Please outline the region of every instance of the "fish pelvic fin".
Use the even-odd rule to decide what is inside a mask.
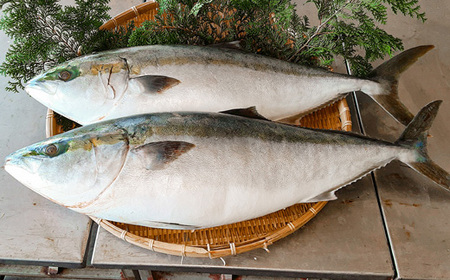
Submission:
[[[369,74],[368,78],[378,82],[384,87],[384,91],[380,94],[372,94],[371,97],[384,108],[384,109],[401,123],[406,126],[410,123],[414,116],[403,103],[399,100],[398,93],[398,77],[422,56],[435,47],[432,45],[425,45],[409,49],[403,52],[380,65]]]
[[[442,101],[438,100],[430,103],[421,109],[419,113],[413,119],[396,142],[399,145],[414,150],[415,157],[412,160],[404,162],[409,165],[409,166],[432,180],[448,191],[450,191],[450,176],[448,172],[443,169],[431,160],[427,153],[427,142],[428,132],[436,116]]]

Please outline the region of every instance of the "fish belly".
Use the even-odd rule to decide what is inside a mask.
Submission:
[[[329,145],[309,143],[293,143],[264,141],[252,138],[234,138],[226,139],[206,138],[172,137],[168,139],[153,139],[157,141],[185,141],[195,144],[194,148],[160,170],[147,170],[140,158],[130,152],[124,167],[113,184],[88,207],[76,210],[86,214],[110,220],[134,224],[172,228],[204,228],[236,222],[258,217],[284,208],[297,203],[307,201],[323,193],[332,191],[351,182],[377,167],[383,166],[389,162],[399,153],[398,148],[372,145]]]

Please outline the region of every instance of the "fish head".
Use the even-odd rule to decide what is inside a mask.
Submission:
[[[69,132],[48,139],[18,150],[7,157],[4,168],[10,174],[23,184],[39,194],[61,205],[71,208],[82,208],[89,205],[106,189],[111,186],[121,171],[128,151],[128,141],[124,132],[119,129],[100,129],[89,133]]]
[[[83,125],[97,122],[103,120],[112,109],[116,106],[128,87],[129,72],[126,60],[116,56],[106,54],[82,57],[65,62],[35,77],[28,82],[25,87],[26,92],[42,104],[63,115]]]

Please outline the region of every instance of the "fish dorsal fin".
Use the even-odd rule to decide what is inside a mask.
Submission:
[[[226,42],[214,44],[208,45],[208,47],[218,48],[227,49],[242,50],[241,41],[237,40],[236,41]]]
[[[255,106],[251,106],[253,107],[244,108],[232,109],[231,110],[221,111],[220,113],[238,116],[255,119],[257,119],[269,121],[268,119],[263,116],[257,111]]]
[[[174,78],[165,76],[157,75],[144,75],[129,79],[130,83],[133,87],[137,88],[137,91],[141,93],[147,93],[152,94],[161,93],[179,84],[181,82]]]
[[[304,202],[310,203],[322,201],[328,201],[337,199],[335,192],[337,190],[334,190],[330,192],[326,192],[319,195]]]
[[[187,152],[195,146],[194,144],[186,142],[180,141],[162,141],[158,142],[154,142],[142,145],[135,148],[130,151],[137,154],[147,170],[158,170],[163,169],[169,164],[174,161],[183,154]]]

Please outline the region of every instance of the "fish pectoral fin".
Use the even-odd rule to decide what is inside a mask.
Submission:
[[[191,143],[180,141],[162,141],[158,142],[154,142],[142,145],[135,148],[130,151],[138,155],[147,170],[159,170],[163,169],[170,163],[176,160],[178,157],[192,149],[195,145]]]
[[[325,201],[336,200],[337,198],[335,194],[335,191],[337,190],[334,190],[330,192],[325,192],[317,196],[306,201],[304,202],[308,203],[312,203],[314,202]],[[303,201],[302,203],[304,203]]]
[[[155,75],[145,75],[140,77],[130,78],[129,82],[132,87],[136,88],[138,92],[143,93],[147,93],[152,94],[161,93],[181,83],[180,81],[174,78],[165,76]]]
[[[263,120],[270,121],[270,120],[261,115],[258,111],[257,111],[255,106],[251,106],[253,107],[243,108],[233,109],[219,112],[221,113],[231,115],[239,116],[248,118],[257,119]]]

